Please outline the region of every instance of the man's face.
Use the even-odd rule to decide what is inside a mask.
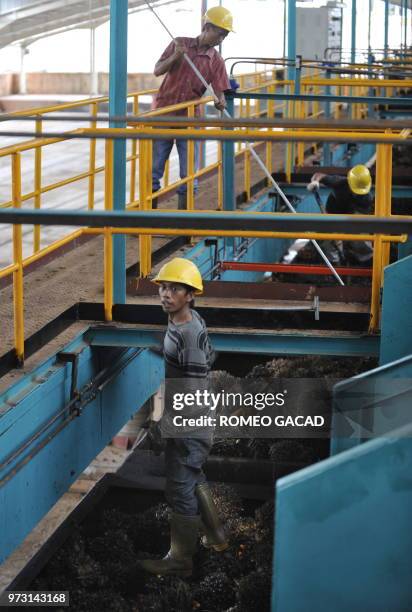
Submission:
[[[214,25],[208,22],[205,27],[205,32],[204,30],[206,44],[210,47],[216,46],[222,43],[229,33],[228,31],[224,29]]]
[[[162,282],[159,286],[159,294],[163,310],[170,314],[178,312],[193,300],[193,292],[187,291],[187,287],[179,283],[167,282]]]

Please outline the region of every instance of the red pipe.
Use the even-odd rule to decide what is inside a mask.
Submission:
[[[220,263],[220,270],[234,270],[256,272],[272,272],[294,274],[331,275],[331,271],[327,266],[315,265],[303,265],[260,263],[254,263],[225,261]],[[368,268],[336,267],[335,269],[339,275],[345,276],[372,277],[372,269]]]

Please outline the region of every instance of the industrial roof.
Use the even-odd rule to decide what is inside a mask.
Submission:
[[[71,29],[96,27],[109,20],[110,6],[110,0],[0,0],[0,49],[12,43],[18,42],[28,45],[39,38]],[[146,0],[128,0],[129,13],[147,9]],[[153,7],[181,2],[183,0],[150,0]]]

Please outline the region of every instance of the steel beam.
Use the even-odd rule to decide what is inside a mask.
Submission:
[[[391,218],[366,215],[337,215],[280,213],[214,212],[173,212],[160,210],[154,211],[118,212],[114,211],[84,212],[58,211],[19,209],[1,209],[0,214],[0,223],[78,226],[123,228],[126,234],[128,228],[139,228],[155,235],[174,230],[178,233],[184,230],[204,230],[213,235],[223,231],[232,232],[263,233],[283,231],[287,232],[317,232],[353,233],[412,234],[412,216],[392,216]]]
[[[88,346],[81,335],[64,348],[65,358],[61,360],[56,355],[28,374],[0,396],[0,522],[2,536],[0,540],[0,564],[13,551],[91,462],[141,406],[156,392],[164,376],[163,360],[150,351],[131,349],[98,349]]]
[[[110,0],[110,64],[109,87],[109,116],[125,116],[127,111],[127,41],[128,19],[128,0]],[[119,211],[125,210],[126,206],[126,141],[116,140],[114,144],[113,177],[113,209]],[[125,303],[126,299],[126,237],[118,235],[113,237],[113,303]],[[126,122],[110,122],[110,126],[115,128],[126,127]]]
[[[266,332],[253,330],[247,331],[237,330],[235,335],[230,329],[226,332],[210,329],[209,333],[214,349],[220,352],[267,355],[324,355],[347,356],[376,356],[379,351],[379,340],[378,336],[355,335],[327,336],[324,332],[322,335],[302,333],[286,334],[272,329]],[[92,346],[131,347],[145,347],[160,346],[163,334],[163,330],[152,328],[113,328],[91,327],[86,336],[87,341]]]

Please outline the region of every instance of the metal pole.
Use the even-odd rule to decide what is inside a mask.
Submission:
[[[355,64],[356,60],[356,32],[357,10],[357,0],[352,0],[352,13],[351,18],[352,16],[351,27],[351,64]]]
[[[223,210],[232,211],[236,210],[235,193],[235,142],[224,141],[222,144],[222,154],[223,176]],[[234,116],[234,100],[233,96],[227,96],[227,109],[230,115]]]
[[[368,63],[370,63],[371,45],[371,24],[372,4],[372,0],[369,0],[368,11]]]
[[[98,95],[98,75],[96,71],[96,63],[95,58],[96,60],[95,49],[95,34],[96,30],[93,25],[90,29],[90,92],[92,96]]]
[[[405,0],[405,8],[404,27],[404,39],[405,51],[405,55],[406,57],[407,49],[407,43],[408,35],[407,37],[408,31],[408,0]]]
[[[110,65],[109,88],[109,116],[126,116],[127,110],[127,40],[128,18],[128,0],[110,0]],[[114,145],[113,178],[113,209],[125,211],[126,205],[126,141],[115,140]],[[113,236],[113,302],[121,304],[126,302],[126,252],[124,236]],[[110,123],[110,127],[126,127],[126,122],[115,121]]]
[[[289,61],[295,61],[296,57],[296,29],[297,25],[296,20],[296,0],[287,0],[287,54]],[[287,79],[295,81],[295,66],[293,65],[288,67]]]
[[[27,46],[21,42],[20,46],[21,56],[20,68],[19,89],[19,94],[27,94],[27,78],[25,66],[25,57],[28,53]]]
[[[389,41],[389,0],[385,0],[385,21],[384,28],[385,26],[384,35],[384,58],[386,59],[388,55]]]

